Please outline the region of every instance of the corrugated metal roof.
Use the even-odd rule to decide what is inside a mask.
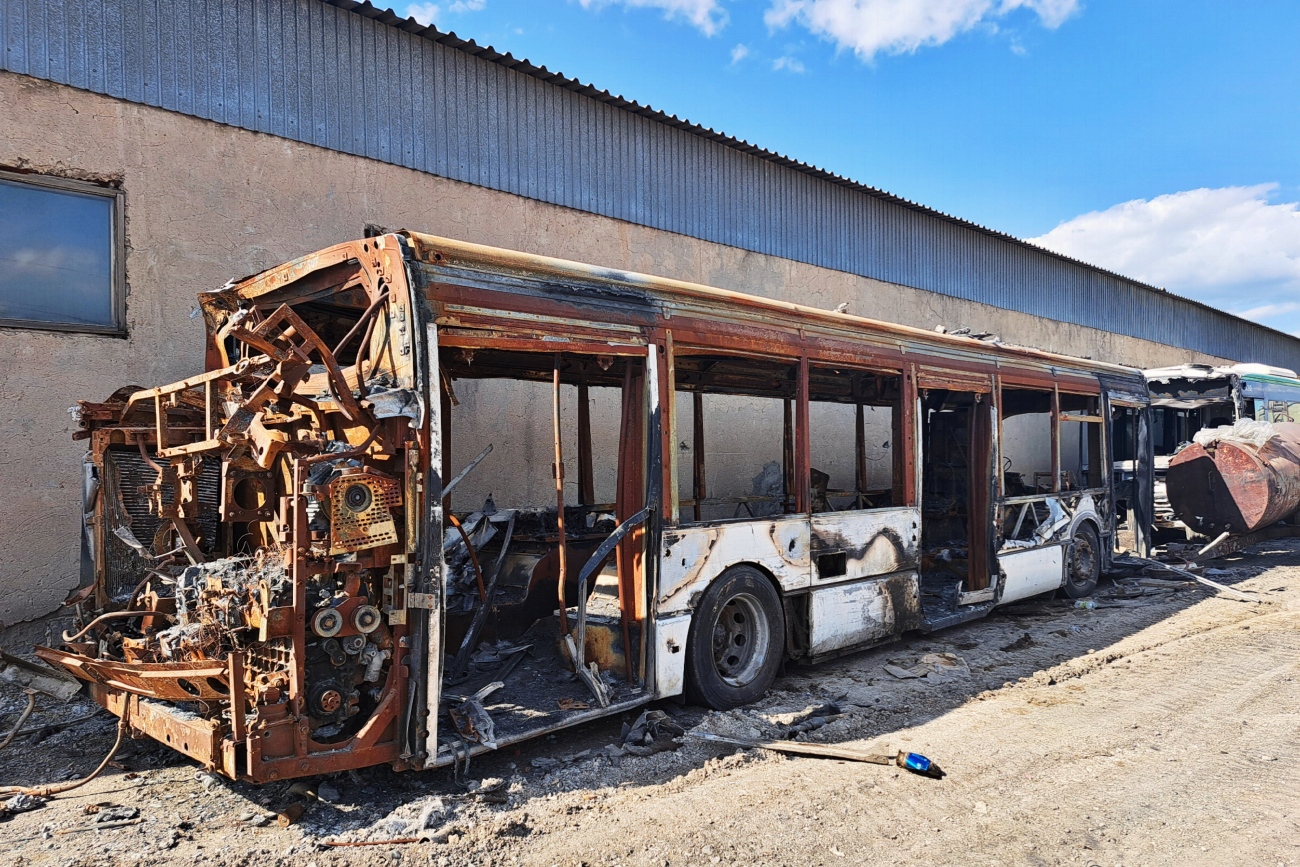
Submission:
[[[729,137],[372,5],[341,0],[0,0],[0,68],[190,115],[367,157],[544,201],[754,251],[1230,358],[1300,367],[1300,340],[1209,307]]]

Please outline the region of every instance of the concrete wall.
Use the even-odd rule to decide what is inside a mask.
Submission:
[[[122,384],[155,385],[194,373],[201,368],[201,325],[189,318],[196,292],[322,247],[362,235],[364,223],[413,228],[456,238],[646,272],[829,308],[847,300],[853,313],[929,328],[941,324],[993,331],[1008,341],[1149,367],[1210,358],[1147,342],[717,245],[243,130],[4,72],[0,77],[0,165],[66,176],[118,180],[126,193],[128,339],[0,328],[0,525],[0,621],[16,622],[52,611],[77,582],[81,445],[69,439],[74,428],[67,410],[79,398],[101,400]]]

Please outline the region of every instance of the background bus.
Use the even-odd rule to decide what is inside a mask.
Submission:
[[[1178,366],[1144,370],[1150,393],[1154,458],[1154,528],[1164,536],[1184,535],[1189,539],[1197,535],[1175,516],[1166,493],[1165,479],[1170,459],[1202,429],[1230,425],[1242,418],[1274,422],[1300,422],[1300,380],[1293,371],[1261,364],[1239,364],[1227,367],[1198,364],[1187,364]]]

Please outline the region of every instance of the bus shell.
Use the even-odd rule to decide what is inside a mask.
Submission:
[[[334,246],[199,296],[207,331],[206,372],[156,389],[125,388],[103,403],[82,402],[80,438],[89,439],[86,510],[95,581],[74,595],[82,626],[39,654],[89,682],[93,697],[138,730],[231,777],[260,782],[385,763],[400,769],[428,768],[671,696],[731,708],[761,696],[784,659],[815,661],[984,616],[994,607],[1048,591],[1088,595],[1126,530],[1142,552],[1150,519],[1150,434],[1146,384],[1139,370],[909,327],[730,291],[403,231]]]

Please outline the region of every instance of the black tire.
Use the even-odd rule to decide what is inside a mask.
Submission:
[[[1101,554],[1100,541],[1096,530],[1090,522],[1084,522],[1079,525],[1068,548],[1063,589],[1068,597],[1077,599],[1089,596],[1097,586],[1101,569]]]
[[[687,643],[685,693],[690,702],[718,710],[727,710],[753,702],[768,690],[776,677],[784,653],[785,631],[783,608],[778,593],[765,575],[753,567],[741,565],[731,567],[715,580],[704,593],[694,612]]]

